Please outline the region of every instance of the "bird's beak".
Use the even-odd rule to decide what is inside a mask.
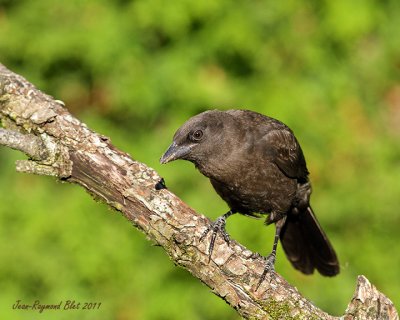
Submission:
[[[161,158],[160,161],[161,164],[165,164],[167,163],[181,158],[188,154],[191,148],[188,146],[179,146],[174,142],[173,142],[166,151]]]

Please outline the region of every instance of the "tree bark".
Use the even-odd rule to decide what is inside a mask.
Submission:
[[[108,138],[92,131],[69,113],[62,102],[54,99],[38,90],[22,77],[13,73],[0,64],[0,117],[3,129],[0,129],[0,144],[19,150],[28,155],[29,160],[19,160],[16,165],[16,171],[54,176],[61,180],[77,184],[83,187],[90,193],[124,215],[137,228],[146,234],[149,239],[162,246],[173,262],[189,271],[197,278],[211,288],[214,293],[223,299],[243,317],[249,319],[400,319],[392,302],[369,283],[365,277],[359,275],[356,291],[343,317],[334,317],[317,308],[277,273],[270,273],[257,291],[255,289],[264,267],[264,260],[233,240],[228,245],[224,240],[217,238],[212,258],[209,264],[207,251],[209,238],[199,243],[199,238],[210,222],[206,217],[197,213],[171,192],[164,188],[158,173],[144,164],[134,160],[127,154],[115,148]]]

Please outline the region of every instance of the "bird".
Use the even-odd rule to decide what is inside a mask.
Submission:
[[[311,185],[304,155],[299,143],[291,129],[281,121],[254,111],[237,109],[223,111],[219,110],[205,111],[190,118],[174,134],[172,143],[160,159],[160,163],[164,164],[178,159],[190,161],[204,176],[208,177],[217,194],[227,203],[230,210],[210,224],[200,237],[201,242],[211,231],[211,237],[208,252],[210,262],[216,237],[219,233],[227,243],[231,240],[225,229],[227,218],[237,213],[255,218],[266,217],[265,225],[275,224],[275,235],[271,253],[265,257],[265,267],[257,285],[256,291],[269,272],[275,271],[276,250],[279,240],[288,259],[294,268],[305,274],[312,274],[316,269],[323,276],[336,276],[340,271],[339,262],[335,251],[317,219],[310,205]]]

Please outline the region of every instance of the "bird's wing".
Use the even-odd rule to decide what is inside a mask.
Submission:
[[[291,178],[302,179],[307,179],[308,172],[304,156],[300,146],[292,132],[288,129],[279,129],[270,130],[265,136],[263,140],[267,143],[266,148],[271,159],[285,175]]]

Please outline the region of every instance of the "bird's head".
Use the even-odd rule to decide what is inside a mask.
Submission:
[[[180,127],[174,135],[172,143],[160,159],[160,163],[164,164],[179,159],[187,160],[194,163],[198,166],[205,161],[209,161],[217,154],[221,154],[220,149],[224,147],[225,133],[226,126],[230,123],[231,117],[222,111],[213,110],[201,113],[191,118]]]

